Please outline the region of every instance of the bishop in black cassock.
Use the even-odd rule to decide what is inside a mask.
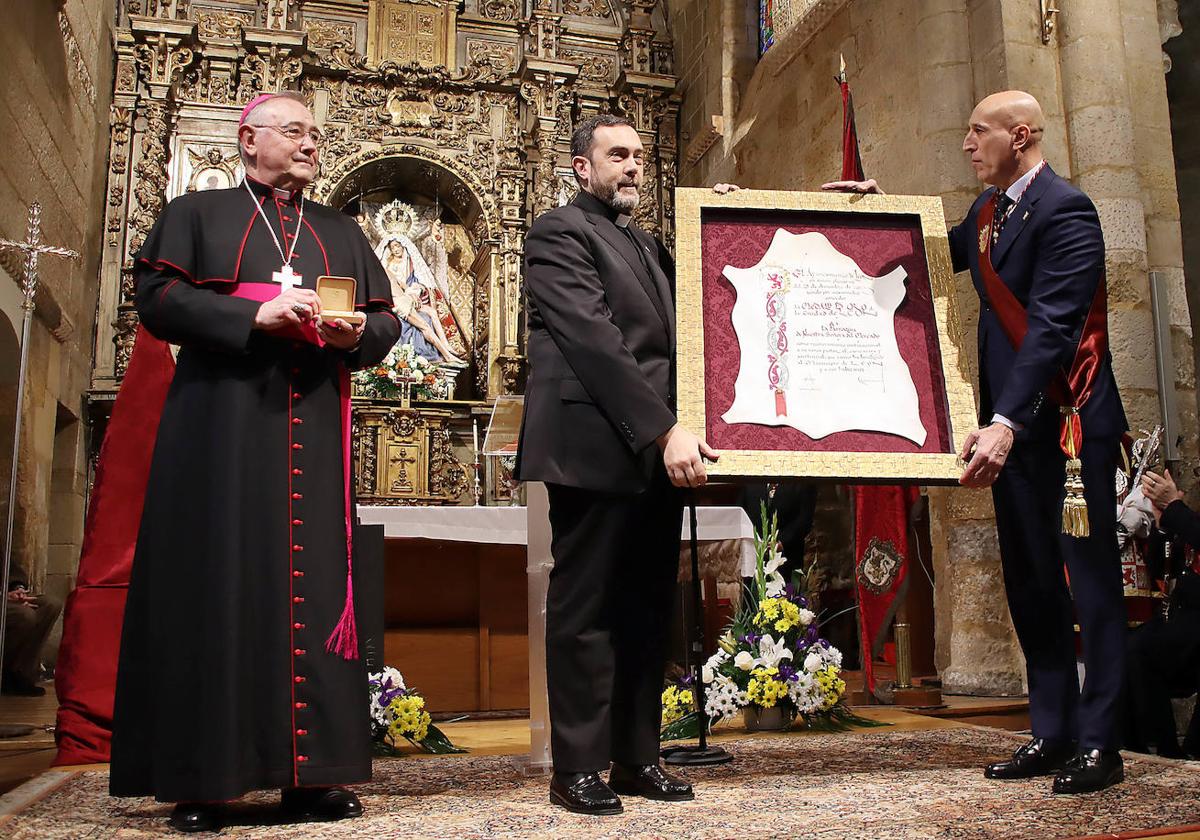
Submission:
[[[306,811],[327,787],[365,781],[371,776],[366,674],[354,648],[351,580],[353,504],[348,477],[349,370],[379,362],[400,336],[386,275],[352,217],[303,198],[304,171],[315,171],[317,135],[306,107],[293,99],[277,96],[243,114],[242,150],[253,144],[258,160],[246,162],[250,177],[233,189],[192,193],[171,201],[139,252],[135,269],[137,311],[147,330],[180,346],[176,371],[159,427],[125,612],[115,706],[110,789],[115,796],[152,796],[176,803],[222,802],[254,789],[281,788],[292,792],[293,804]],[[314,320],[316,279],[323,274],[357,279],[356,310],[366,315],[356,346],[338,349]],[[282,298],[298,323],[262,328],[263,312],[283,289],[274,279],[288,254],[300,286]],[[214,813],[200,806],[173,817],[185,831],[213,826]],[[339,807],[317,816],[354,816],[361,809],[343,796]],[[269,171],[273,154],[284,174]]]

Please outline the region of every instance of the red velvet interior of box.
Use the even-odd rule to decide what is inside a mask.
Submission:
[[[928,270],[918,216],[901,215],[868,215],[811,211],[766,211],[711,207],[702,211],[701,242],[707,441],[717,449],[864,452],[918,452],[945,453],[951,451],[945,387]],[[929,436],[921,447],[906,438],[887,433],[858,431],[837,432],[818,440],[788,426],[769,426],[749,423],[727,424],[720,418],[732,405],[741,352],[730,320],[736,292],[721,272],[726,265],[744,268],[758,264],[779,227],[795,234],[820,230],[839,251],[854,259],[867,275],[879,277],[901,264],[907,273],[907,295],[895,314],[895,330],[901,356],[907,363],[919,396],[920,416]]]

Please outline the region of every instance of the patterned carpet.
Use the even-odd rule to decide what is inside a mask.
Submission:
[[[226,835],[242,838],[380,838],[657,837],[752,838],[793,837],[813,840],[945,838],[1053,838],[1116,833],[1200,823],[1200,764],[1141,759],[1126,760],[1127,783],[1096,796],[1053,797],[1049,779],[1004,783],[986,782],[979,769],[991,758],[1009,753],[1016,742],[1005,732],[967,727],[913,732],[873,730],[842,734],[746,739],[726,744],[737,758],[733,764],[688,772],[699,794],[695,803],[667,804],[627,798],[625,814],[613,817],[585,818],[548,806],[545,779],[523,779],[509,756],[377,760],[374,782],[359,789],[367,815],[353,822],[302,826],[274,824],[276,795],[259,793],[234,808]],[[0,821],[0,836],[38,840],[157,837],[170,834],[163,821],[170,807],[139,800],[113,800],[106,796],[107,774],[93,770],[43,775],[41,796]]]

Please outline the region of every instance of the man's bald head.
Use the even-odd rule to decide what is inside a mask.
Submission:
[[[1013,90],[995,93],[983,99],[972,112],[967,134],[963,144],[963,150],[971,155],[971,163],[978,177],[985,183],[1005,188],[1042,160],[1041,141],[1045,128],[1045,121],[1042,109],[1036,98],[1026,92]]]

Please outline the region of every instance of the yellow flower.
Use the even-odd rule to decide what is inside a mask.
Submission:
[[[426,712],[424,699],[418,695],[408,695],[395,698],[392,702],[390,708],[394,720],[389,727],[389,734],[393,739],[402,737],[421,742],[428,734],[428,729],[431,722],[431,716]]]
[[[765,668],[755,668],[751,673],[751,679],[747,686],[747,698],[753,703],[765,708],[770,708],[776,705],[777,701],[787,696],[787,687],[786,683],[778,679],[779,672],[777,667]]]
[[[790,601],[783,599],[777,599],[781,601],[779,607],[781,615],[774,623],[775,630],[780,633],[785,633],[790,629],[800,623],[800,610],[798,606]]]
[[[694,703],[694,696],[690,690],[681,690],[675,686],[670,686],[663,691],[661,696],[662,708],[662,721],[664,725],[672,723],[680,719],[693,709]]]

